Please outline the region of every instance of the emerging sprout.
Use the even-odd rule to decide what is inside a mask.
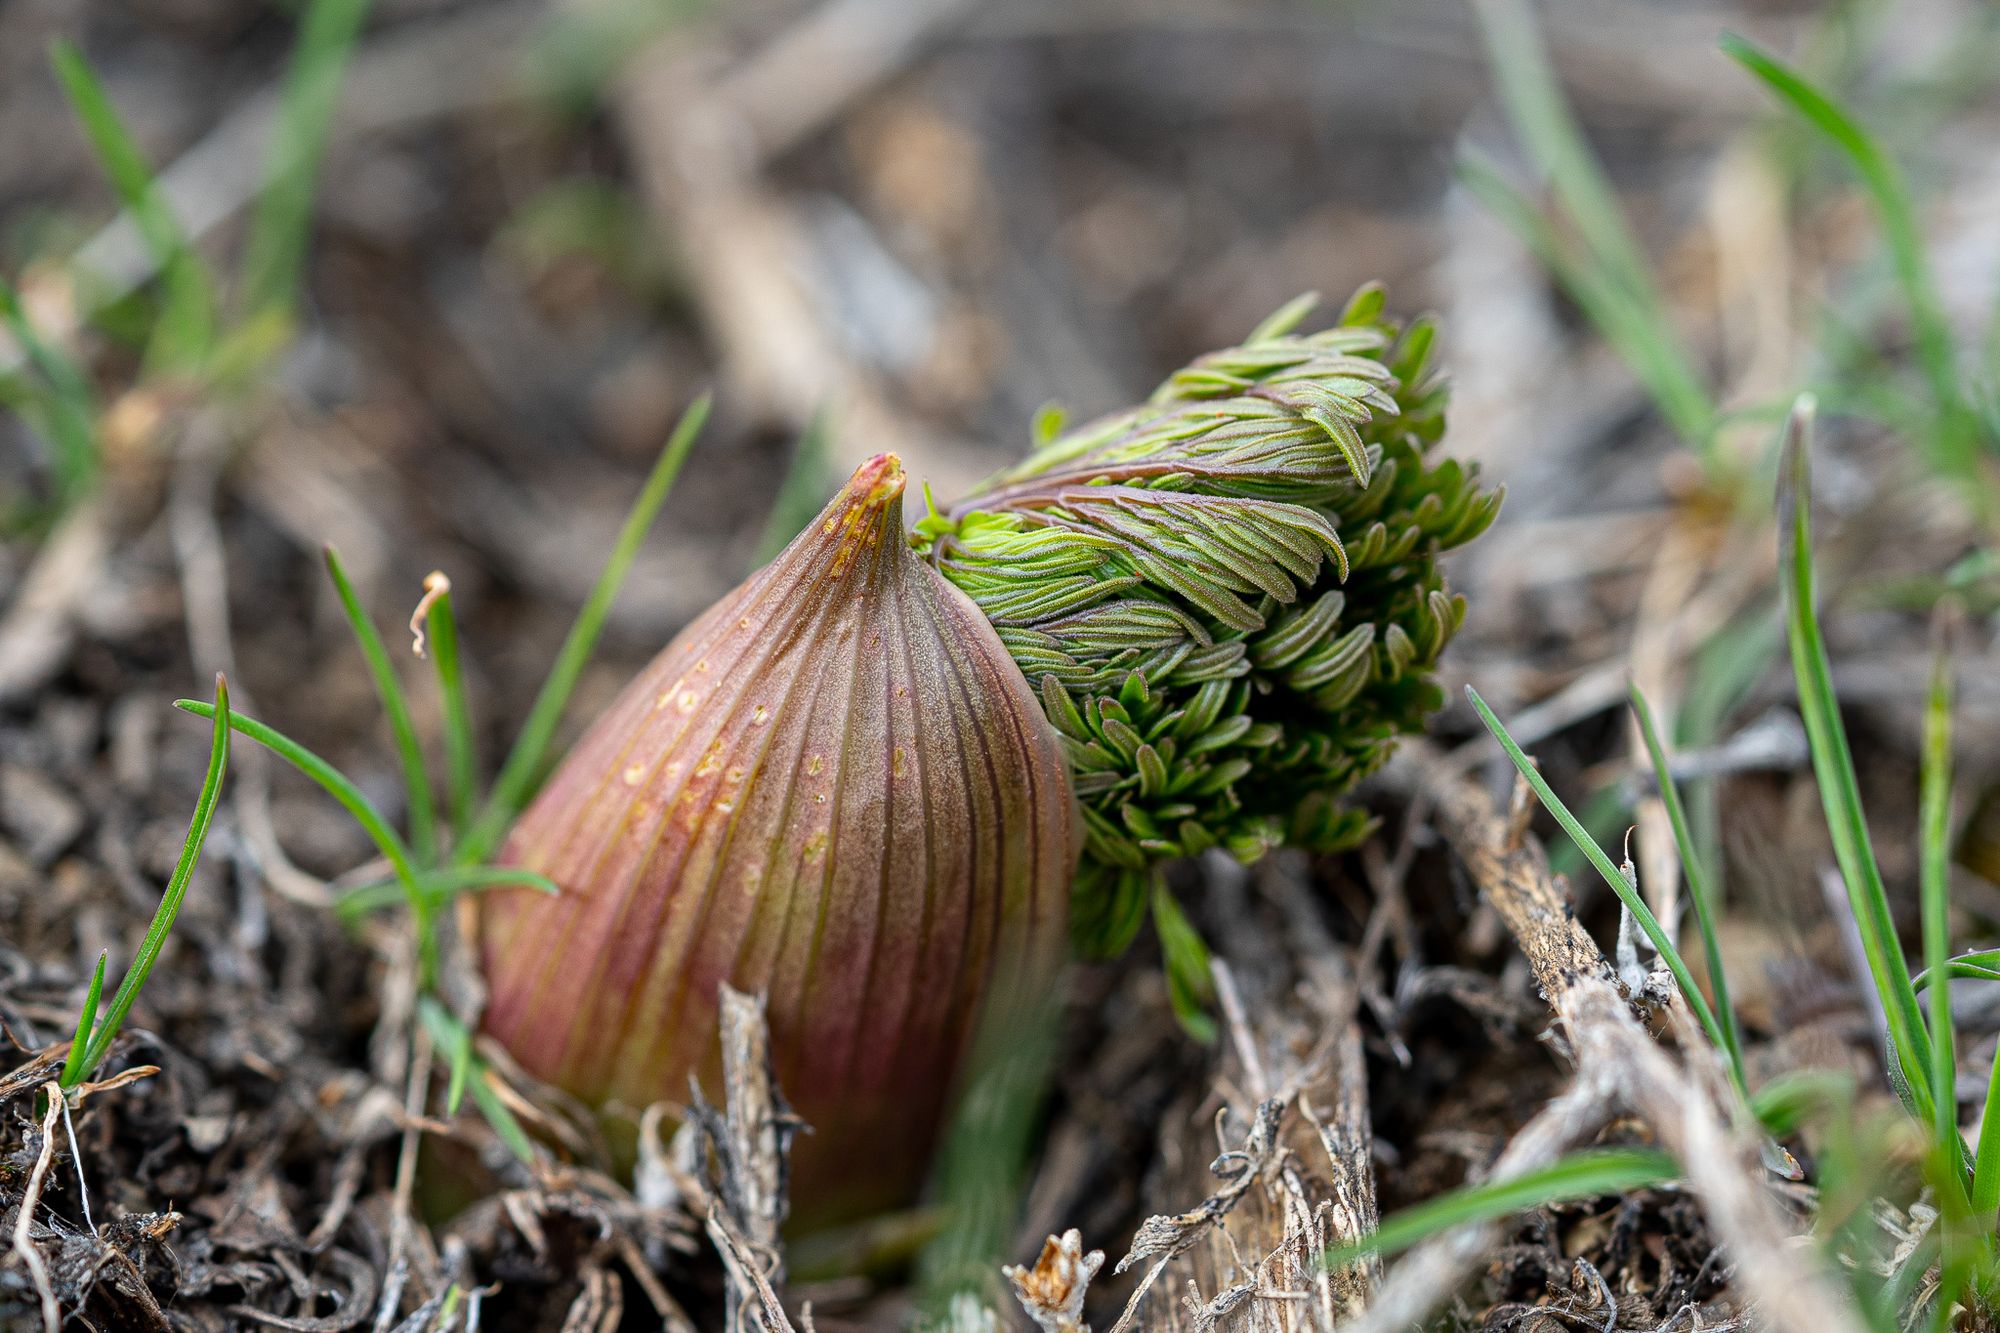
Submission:
[[[901,1202],[918,1184],[980,1010],[1048,985],[1064,953],[1068,896],[1080,841],[1073,795],[1053,733],[994,632],[963,595],[913,556],[903,538],[903,468],[888,454],[867,462],[819,518],[776,559],[678,636],[592,728],[516,826],[502,858],[551,877],[562,895],[497,894],[485,902],[478,930],[491,997],[485,1023],[530,1071],[598,1103],[685,1100],[690,1073],[714,1073],[719,984],[767,994],[776,1074],[813,1132],[798,1143],[799,1199],[823,1219]]]
[[[598,722],[519,823],[502,858],[555,880],[562,895],[496,894],[477,929],[493,997],[485,1021],[529,1070],[600,1104],[684,1098],[689,1075],[713,1071],[719,985],[767,994],[777,1074],[814,1133],[801,1143],[798,1197],[823,1218],[900,1201],[920,1178],[978,1014],[1051,980],[1068,925],[1089,952],[1121,950],[1152,912],[1182,1018],[1199,1026],[1207,953],[1158,872],[1163,862],[1221,847],[1247,863],[1282,842],[1328,851],[1357,843],[1370,823],[1340,799],[1443,701],[1432,673],[1466,606],[1446,589],[1437,559],[1490,524],[1501,497],[1478,489],[1472,469],[1428,458],[1442,431],[1442,389],[1427,368],[1431,326],[1389,324],[1371,287],[1325,333],[1294,334],[1310,302],[1293,302],[1238,347],[1206,356],[1169,379],[1147,404],[1066,433],[1049,421],[1032,456],[961,503],[928,514],[904,543],[899,463],[876,457],[778,559],[680,634]]]

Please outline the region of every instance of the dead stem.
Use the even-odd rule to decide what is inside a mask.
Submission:
[[[45,1333],[60,1333],[62,1317],[44,1260],[32,1239],[33,1218],[53,1160],[55,1143],[55,1123],[65,1104],[63,1091],[58,1083],[50,1081],[41,1089],[48,1100],[48,1108],[41,1122],[41,1148],[19,1205],[12,1246],[28,1270],[39,1298]]]
[[[1437,826],[1515,937],[1560,1024],[1576,1066],[1574,1086],[1516,1136],[1495,1167],[1494,1178],[1505,1178],[1585,1143],[1616,1113],[1639,1117],[1684,1167],[1686,1188],[1704,1205],[1710,1224],[1732,1259],[1740,1289],[1771,1327],[1793,1333],[1847,1333],[1858,1328],[1852,1312],[1801,1257],[1761,1181],[1753,1143],[1729,1130],[1713,1098],[1713,1083],[1674,1062],[1634,1018],[1603,955],[1579,924],[1565,891],[1550,874],[1542,849],[1532,836],[1510,850],[1505,821],[1484,789],[1417,756],[1409,762],[1417,783],[1435,798]],[[1423,1247],[1397,1269],[1360,1331],[1386,1333],[1426,1314],[1463,1276],[1485,1244],[1469,1245],[1463,1230]]]
[[[779,1230],[788,1209],[787,1188],[790,1144],[799,1127],[776,1085],[770,1066],[763,1002],[725,985],[721,985],[721,1038],[726,1105],[720,1113],[706,1103],[696,1085],[686,1127],[690,1151],[697,1142],[707,1148],[708,1170],[688,1172],[682,1183],[729,1275],[727,1328],[736,1333],[758,1328],[768,1333],[792,1333],[793,1327],[773,1284],[782,1281],[784,1258]]]
[[[416,1168],[434,1051],[427,1031],[418,1023],[411,1027],[413,1049],[403,1107],[404,1121],[396,1171],[388,1264],[375,1322],[375,1333],[385,1333],[397,1313],[408,1278],[409,1264],[407,1253],[410,1229],[416,1225],[412,1210]]]

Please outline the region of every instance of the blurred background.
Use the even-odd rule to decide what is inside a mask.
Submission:
[[[1820,889],[1790,858],[1823,842],[1781,664],[1771,500],[1777,428],[1797,392],[1815,392],[1825,427],[1819,482],[1834,658],[1887,819],[1908,821],[1929,605],[1949,588],[1979,613],[1962,651],[1969,910],[2000,915],[1981,803],[2000,769],[1991,635],[2000,252],[2000,11],[1966,0],[1712,3],[1477,0],[7,0],[0,4],[0,403],[0,826],[2,1011],[25,1042],[58,1027],[99,944],[125,935],[178,842],[207,738],[163,705],[227,667],[239,701],[339,763],[387,808],[399,800],[395,759],[318,557],[333,542],[381,624],[400,624],[434,568],[452,578],[486,763],[502,753],[675,419],[711,387],[717,411],[643,549],[571,715],[588,718],[675,630],[774,550],[864,456],[892,449],[943,497],[1018,456],[1044,403],[1084,418],[1136,401],[1188,358],[1235,341],[1291,296],[1385,283],[1391,312],[1434,312],[1453,393],[1447,448],[1509,489],[1500,523],[1452,565],[1473,613],[1447,660],[1447,737],[1477,731],[1456,687],[1470,679],[1515,725],[1594,828],[1617,831],[1631,802],[1615,706],[1636,674],[1709,776],[1757,774],[1697,802],[1703,835],[1766,906],[1731,947],[1812,952]],[[257,877],[301,903],[370,856],[364,837],[298,777],[245,754],[241,793],[185,926],[207,976],[157,979],[158,1027],[220,1070],[254,1058],[333,1088],[389,1026],[365,951],[301,913],[259,917]],[[238,1114],[231,1073],[183,1090],[187,1116]],[[1027,1230],[1080,1220],[1087,1172],[1043,1202]],[[1130,1179],[1091,1198],[1105,1245],[1137,1205]],[[294,1124],[287,1161],[333,1150]]]
[[[1992,323],[2000,225],[1991,8],[1942,0],[1824,5],[1195,3],[867,0],[811,5],[644,0],[494,3],[394,0],[319,5],[320,97],[285,98],[304,4],[192,0],[104,5],[23,0],[0,11],[0,260],[31,318],[87,361],[97,408],[111,413],[106,466],[144,448],[175,395],[170,377],[143,374],[153,258],[59,87],[49,43],[77,42],[190,240],[241,298],[245,245],[276,162],[305,157],[319,179],[263,300],[297,319],[242,357],[262,420],[230,444],[231,491],[272,549],[339,543],[365,587],[390,577],[403,589],[449,555],[462,606],[494,608],[479,583],[572,606],[588,586],[633,482],[692,395],[715,385],[722,410],[618,614],[620,627],[651,643],[746,569],[809,423],[827,425],[808,492],[874,450],[895,449],[946,495],[1019,452],[1032,411],[1054,400],[1081,418],[1133,401],[1192,354],[1233,341],[1289,296],[1387,283],[1391,310],[1437,312],[1455,393],[1453,449],[1511,487],[1508,520],[1460,577],[1521,584],[1580,560],[1606,570],[1646,552],[1680,464],[1712,446],[1748,454],[1791,391],[1840,379],[1867,403],[1913,338],[1890,249],[1848,162],[1716,44],[1731,29],[1784,56],[1845,104],[1908,176],[1939,300],[1968,368]],[[1536,252],[1553,240],[1570,268],[1639,269],[1652,327],[1619,332]],[[0,480],[29,502],[50,492],[48,447],[11,419]],[[1559,86],[1586,138],[1565,146],[1541,104]],[[1597,202],[1621,212],[1632,251],[1605,246]]]

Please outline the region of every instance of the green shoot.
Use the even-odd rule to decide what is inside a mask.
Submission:
[[[81,498],[94,482],[99,463],[95,395],[83,370],[66,353],[42,337],[31,321],[12,286],[0,280],[0,319],[46,386],[42,392],[30,391],[28,399],[38,409],[31,423],[50,445],[58,495],[65,506]]]
[[[1721,47],[1847,155],[1861,179],[1883,229],[1896,275],[1908,306],[1920,360],[1935,399],[1937,422],[1933,445],[1935,463],[1968,484],[1978,482],[1976,421],[1960,389],[1954,342],[1930,265],[1911,196],[1897,164],[1868,132],[1833,99],[1792,68],[1735,33],[1725,33]]]
[[[250,222],[242,280],[242,310],[251,318],[276,311],[289,315],[297,298],[318,168],[335,114],[343,70],[370,7],[370,0],[309,0],[276,123],[266,183]]]
[[[1974,951],[1952,957],[1946,963],[1944,975],[1955,978],[1990,981],[2000,981],[2000,949]],[[1913,979],[1913,987],[1919,991],[1931,984],[1937,974],[1934,970],[1928,967]]]
[[[992,1006],[982,1015],[966,1078],[933,1169],[929,1194],[942,1212],[942,1229],[923,1247],[915,1268],[920,1306],[931,1311],[943,1310],[958,1292],[983,1289],[1012,1240],[1037,1149],[1037,1131],[1055,1078],[1064,1010],[1058,991],[1024,996],[1019,1006]]]
[[[436,976],[436,944],[431,901],[421,887],[421,877],[408,847],[383,815],[349,778],[317,754],[267,725],[240,714],[230,714],[229,725],[235,732],[273,751],[332,796],[357,821],[389,863],[416,919],[425,979]],[[186,699],[175,701],[175,706],[199,716],[212,717],[216,711],[209,705]]]
[[[773,503],[758,543],[756,559],[759,566],[773,558],[810,523],[837,488],[838,480],[830,475],[829,457],[833,436],[832,413],[823,408],[812,416],[800,438]]]
[[[1898,1085],[1917,1118],[1928,1125],[1934,1120],[1930,1087],[1931,1049],[1921,1010],[1905,961],[1866,824],[1858,783],[1833,687],[1830,663],[1816,617],[1811,533],[1809,457],[1814,400],[1802,394],[1786,427],[1779,498],[1787,636],[1818,786],[1841,875],[1846,886],[1874,984],[1887,1018]]]
[[[200,706],[214,720],[209,764],[179,859],[141,946],[100,1022],[79,1023],[79,1032],[89,1031],[80,1059],[74,1046],[62,1072],[60,1085],[66,1092],[89,1078],[104,1058],[163,949],[188,888],[219,797],[226,770],[230,731],[236,717],[230,712],[226,679],[217,675],[215,704]],[[105,965],[101,962],[85,1006],[87,1019],[94,1020]]]
[[[481,812],[455,849],[455,864],[464,865],[483,861],[492,852],[539,782],[549,748],[575,686],[597,642],[611,606],[645,536],[674,483],[690,449],[707,418],[711,400],[704,394],[682,416],[630,510],[604,569],[574,623]]]
[[[1489,167],[1468,165],[1465,182],[1537,252],[1650,392],[1667,422],[1701,457],[1713,480],[1730,472],[1715,446],[1716,410],[1700,375],[1674,332],[1640,249],[1619,209],[1615,194],[1567,106],[1532,16],[1523,0],[1479,0],[1476,6],[1499,94],[1516,133],[1548,180],[1562,212],[1579,237],[1583,256],[1571,258],[1547,220]]]
[[[215,337],[215,312],[211,276],[156,187],[154,177],[104,89],[79,50],[67,40],[57,40],[50,51],[53,67],[102,167],[159,266],[164,300],[148,357],[166,370],[196,369]]]
[[[1982,1119],[1975,1152],[1973,1189],[1970,1209],[1976,1217],[1984,1219],[1990,1224],[2000,1206],[2000,1059],[1996,1059],[1989,1076],[1989,1085],[1984,1103],[1985,1115]],[[1939,986],[1936,994],[1944,994],[1949,987]]]
[[[444,743],[447,773],[448,812],[453,831],[460,834],[470,825],[477,788],[475,750],[449,582],[439,573],[426,579],[426,599],[414,624],[426,631],[443,703]]]
[[[1667,756],[1650,706],[1635,683],[1630,690],[1630,701],[1641,730],[1674,837],[1688,891],[1703,942],[1705,960],[1723,1036],[1723,1048],[1729,1060],[1732,1077],[1739,1091],[1747,1097],[1749,1083],[1744,1070],[1740,1024],[1731,1002],[1716,928],[1714,896],[1693,843],[1687,816],[1669,770]]]
[[[492,1086],[487,1066],[474,1050],[470,1031],[436,999],[426,994],[418,999],[418,1014],[435,1045],[446,1053],[450,1064],[449,1107],[454,1114],[464,1091],[469,1090],[476,1104],[499,1138],[522,1163],[533,1166],[534,1148],[523,1127]]]
[[[323,548],[325,562],[347,618],[368,665],[378,695],[384,707],[401,760],[407,789],[411,847],[416,860],[425,865],[435,862],[437,843],[434,798],[421,747],[403,687],[377,630],[362,607],[334,547]]]
[[[1152,898],[1153,918],[1161,946],[1171,1006],[1182,1028],[1198,1041],[1211,1042],[1217,1034],[1216,1023],[1209,1011],[1216,997],[1210,966],[1210,951],[1193,924],[1187,917],[1162,876],[1156,873]]]
[[[1501,1180],[1462,1188],[1413,1206],[1385,1220],[1374,1233],[1328,1251],[1324,1261],[1328,1268],[1341,1268],[1369,1254],[1387,1255],[1400,1252],[1430,1237],[1459,1226],[1494,1220],[1520,1211],[1662,1185],[1677,1179],[1681,1172],[1671,1156],[1659,1150],[1641,1148],[1604,1148],[1579,1151],[1547,1166]]]
[[[1919,858],[1923,948],[1927,971],[1942,972],[1949,962],[1949,869],[1950,859],[1949,830],[1952,794],[1951,714],[1953,697],[1949,611],[1941,611],[1937,621],[1937,645],[1924,719],[1919,802]],[[1930,996],[1931,1065],[1929,1070],[1934,1141],[1941,1145],[1958,1138],[1955,1049],[1949,985],[1939,985]]]
[[[1719,1051],[1728,1052],[1731,1048],[1723,1028],[1695,981],[1677,947],[1626,875],[1567,808],[1478,693],[1468,685],[1466,693],[1476,711],[1543,804],[1582,851],[1633,916],[1671,972],[1682,995],[1702,1028]]]
[[[1622,782],[1612,779],[1584,796],[1576,813],[1579,822],[1600,845],[1614,840],[1631,827],[1632,806]],[[1551,871],[1572,878],[1583,871],[1587,860],[1579,845],[1566,840],[1546,849]]]
[[[544,875],[514,867],[490,866],[452,867],[423,872],[419,878],[419,891],[435,908],[442,910],[460,894],[503,888],[525,888],[551,895],[560,893],[559,887]],[[358,886],[342,894],[334,907],[344,921],[352,922],[373,911],[407,901],[406,891],[398,881],[392,879]]]
[[[456,1115],[462,1103],[465,1087],[473,1066],[472,1033],[462,1025],[452,1024],[452,1043],[449,1049],[449,1079],[447,1091],[446,1111],[448,1115]]]
[[[101,999],[108,958],[108,949],[100,952],[59,1081],[63,1088],[73,1087],[81,1081],[83,1074],[83,1061]]]

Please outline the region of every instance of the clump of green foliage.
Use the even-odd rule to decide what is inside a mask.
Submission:
[[[1075,936],[1087,952],[1112,953],[1128,945],[1152,908],[1182,997],[1205,984],[1205,953],[1158,878],[1161,862],[1221,848],[1248,863],[1280,843],[1334,851],[1360,842],[1371,821],[1339,799],[1443,703],[1433,669],[1467,609],[1446,587],[1438,557],[1483,532],[1498,511],[1500,492],[1480,489],[1474,468],[1431,456],[1444,431],[1444,387],[1431,366],[1432,325],[1387,319],[1381,289],[1364,288],[1324,332],[1296,333],[1313,299],[1288,304],[1238,346],[1206,355],[1170,377],[1144,405],[1071,429],[1046,412],[1027,460],[918,524],[917,545],[985,613],[1028,680],[1037,686],[1070,760],[1087,823],[1086,856],[1074,903]]]

